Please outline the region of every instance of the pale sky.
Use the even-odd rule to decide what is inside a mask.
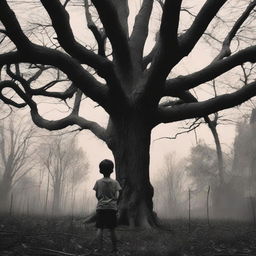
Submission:
[[[163,164],[163,160],[165,155],[171,152],[175,152],[177,158],[188,157],[190,148],[196,144],[194,132],[178,136],[177,140],[167,140],[169,139],[155,140],[161,137],[170,136],[174,136],[180,129],[181,123],[173,123],[175,124],[160,125],[152,131],[151,156],[150,170],[152,179],[153,179],[159,175],[159,170]],[[111,152],[104,143],[99,140],[89,131],[82,131],[79,135],[79,143],[87,153],[90,163],[90,174],[88,184],[89,187],[93,187],[95,180],[100,177],[98,170],[98,164],[102,159],[107,158],[114,159]],[[179,64],[179,68],[175,69],[175,74],[180,75],[178,74],[190,73],[208,65],[214,56],[213,51],[206,44],[200,43],[195,49],[190,56],[186,58]],[[71,23],[76,36],[81,39],[86,38],[90,38],[90,32],[85,32],[86,24],[82,9],[74,8],[71,17]],[[235,127],[231,125],[224,126],[218,126],[218,130],[224,151],[229,151],[229,147],[232,147],[235,134]],[[104,125],[107,121],[107,115],[99,108],[94,108],[94,104],[88,101],[88,106],[82,110],[86,118],[94,120]],[[214,148],[214,142],[210,131],[205,124],[197,130],[197,135],[199,140],[203,140]],[[134,4],[131,9],[131,14],[138,8],[140,0],[129,1]],[[193,0],[193,6],[199,8],[204,1],[202,0]],[[149,39],[146,46],[146,53],[153,46]],[[28,12],[33,12],[33,9],[26,11],[22,9],[23,17],[27,17]],[[151,32],[155,30],[153,22],[150,28]],[[157,19],[158,13],[154,13],[153,16],[156,21]],[[204,98],[204,93],[202,90],[200,97]],[[224,111],[224,113],[233,113],[229,109],[228,111]],[[183,1],[187,3],[191,5],[191,1]],[[132,21],[133,14],[131,15],[130,23]],[[32,15],[36,18],[36,12]],[[151,40],[155,35],[151,35]],[[46,108],[44,111],[49,112]]]

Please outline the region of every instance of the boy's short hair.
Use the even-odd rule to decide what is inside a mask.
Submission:
[[[100,173],[102,173],[104,175],[110,175],[113,171],[114,165],[112,161],[108,159],[105,159],[101,161],[99,165]]]

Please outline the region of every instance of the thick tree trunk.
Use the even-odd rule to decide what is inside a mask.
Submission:
[[[149,172],[149,166],[150,156],[149,156],[151,128],[147,125],[142,124],[142,120],[138,118],[129,119],[124,117],[121,121],[119,117],[118,122],[113,122],[111,126],[111,144],[109,145],[114,155],[116,167],[116,176],[122,187],[122,189],[119,200],[119,219],[120,223],[127,224],[131,226],[139,226],[148,227],[156,225],[156,219],[153,210],[153,204],[152,200],[153,194],[153,188],[150,183]]]

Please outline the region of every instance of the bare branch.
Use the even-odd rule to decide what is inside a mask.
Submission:
[[[173,1],[169,0],[165,0],[161,23],[159,35],[159,39],[157,45],[156,54],[155,54],[148,73],[148,82],[145,88],[145,93],[151,102],[152,99],[156,104],[161,97],[162,92],[164,88],[164,84],[167,77],[173,67],[178,63],[181,58],[179,47],[178,38],[177,32],[179,23],[180,11],[182,0],[175,0]],[[159,72],[159,68],[161,68],[161,72]],[[154,97],[154,100],[151,98]]]
[[[256,62],[256,46],[252,46],[242,50],[235,54],[222,60],[212,63],[203,69],[199,71],[186,76],[180,76],[173,79],[167,80],[166,84],[166,88],[165,95],[171,96],[179,92],[188,90],[213,79],[219,76],[233,68],[245,62]]]
[[[72,98],[75,93],[78,89],[73,84],[73,83],[64,91],[63,92],[55,91],[46,91],[53,86],[58,83],[67,80],[56,80],[46,85],[41,88],[35,89],[30,89],[30,91],[31,95],[38,96],[44,96],[48,97],[57,98],[63,100],[65,100],[69,98]]]
[[[30,97],[35,96],[43,96],[57,98],[64,100],[68,98],[71,98],[77,90],[77,89],[73,84],[64,91],[62,92],[46,91],[58,83],[68,80],[55,80],[45,85],[40,88],[34,89],[32,89],[30,83],[40,75],[42,74],[43,70],[40,70],[33,76],[30,79],[26,80],[20,75],[16,73],[16,74],[11,71],[10,66],[11,65],[7,65],[7,70],[6,68],[7,73],[11,78],[20,82],[26,92]]]
[[[108,109],[107,98],[107,87],[100,83],[74,59],[58,51],[50,49],[43,47],[37,46],[31,50],[29,56],[24,56],[16,52],[12,53],[4,54],[0,55],[0,64],[12,63],[23,62],[40,63],[46,65],[52,65],[57,67],[65,73],[74,84],[84,92],[87,96],[92,98],[93,100],[97,102],[107,110]]]
[[[72,0],[65,0],[64,4],[63,5],[64,8],[66,8],[67,4]]]
[[[170,137],[164,136],[166,137],[161,137],[153,141],[155,141],[163,139],[168,139],[172,140],[177,138],[180,135],[186,134],[192,132],[190,131],[195,131],[200,125],[204,123],[205,122],[196,122],[200,119],[196,119],[190,126],[183,131],[176,133],[174,136]]]
[[[84,0],[85,12],[87,23],[88,28],[90,29],[94,36],[97,42],[98,46],[98,54],[104,57],[106,57],[105,50],[105,46],[106,38],[105,31],[98,28],[95,23],[92,19],[91,14],[89,8],[88,0]]]
[[[0,82],[0,99],[5,103],[13,106],[17,108],[22,108],[28,105],[26,101],[22,103],[15,102],[15,101],[6,97],[3,93],[3,89],[7,88],[11,88],[12,89],[22,98],[23,98],[24,94],[22,90],[12,81],[4,81]]]
[[[37,65],[37,66],[39,69],[36,73],[27,80],[28,82],[29,83],[30,83],[38,79],[43,73],[45,71],[51,67],[46,67],[42,65],[42,66]]]
[[[253,82],[232,93],[221,95],[211,99],[204,101],[200,102],[188,103],[180,105],[177,105],[173,107],[159,108],[158,113],[158,117],[159,123],[173,122],[191,118],[202,117],[206,116],[224,109],[233,107],[243,103],[252,97],[256,95],[256,82]]]
[[[27,52],[31,49],[32,45],[32,44],[29,40],[25,35],[22,30],[19,23],[16,18],[14,13],[10,8],[7,3],[6,0],[2,0],[1,2],[0,0],[0,19],[6,29],[6,33],[16,46],[18,50],[25,52]]]
[[[143,55],[143,51],[145,43],[146,40],[148,35],[148,31],[149,21],[152,10],[153,4],[153,0],[143,0],[143,2],[139,12],[136,17],[131,36],[130,37],[129,44],[133,52],[133,61],[136,62],[136,61],[140,62]]]
[[[121,68],[126,69],[130,67],[131,65],[131,58],[128,45],[127,39],[128,39],[120,21],[117,11],[114,7],[114,4],[109,0],[102,1],[100,0],[92,0],[92,1],[98,12],[101,21],[104,27],[106,34],[110,41],[112,46],[113,52],[113,57],[115,61],[119,64]],[[108,18],[111,16],[111,19]]]
[[[147,68],[148,64],[150,64],[152,61],[154,57],[154,55],[155,55],[158,48],[157,42],[154,47],[152,49],[148,55],[143,58],[142,66],[142,70],[145,70]]]
[[[82,94],[83,95],[81,91],[79,90],[78,90],[75,97],[74,105],[72,113],[73,115],[77,115],[78,117],[81,102],[82,98]]]
[[[226,0],[207,0],[197,15],[193,23],[189,29],[182,35],[180,37],[180,43],[181,49],[183,53],[183,56],[187,56],[191,51],[194,47],[205,31],[209,24],[222,6],[228,1]]]
[[[256,1],[254,0],[253,2],[249,3],[249,4],[246,9],[235,23],[230,31],[224,40],[222,44],[222,48],[220,52],[215,58],[213,61],[217,61],[226,57],[230,56],[231,53],[230,46],[232,40],[235,36],[238,31],[249,16],[250,14],[253,10],[256,5]]]
[[[96,136],[100,139],[104,141],[106,141],[107,137],[105,129],[95,122],[87,120],[72,113],[68,116],[59,120],[47,120],[40,116],[37,109],[36,105],[34,105],[34,106],[31,110],[31,115],[32,119],[36,125],[42,128],[44,128],[51,131],[56,130],[62,129],[68,127],[68,126],[77,125],[82,129],[87,129],[89,130]]]
[[[128,0],[120,0],[118,1],[114,0],[110,0],[113,5],[115,8],[117,12],[120,23],[125,34],[128,39],[129,32],[128,25],[129,8],[128,4]]]
[[[71,80],[74,79],[80,82],[74,81],[77,86],[80,87],[83,92],[85,92],[85,84],[90,85],[86,88],[93,92],[96,88],[97,94],[92,93],[101,101],[106,97],[102,95],[99,97],[100,90],[102,93],[104,89],[97,86],[98,82],[87,72],[80,66],[75,59],[70,58],[64,54],[55,50],[47,49],[48,48],[33,45],[26,37],[22,31],[18,22],[14,14],[7,4],[5,0],[0,2],[0,18],[7,30],[8,35],[20,50],[28,53],[27,57],[16,52],[7,54],[0,55],[0,66],[10,63],[13,59],[16,64],[18,60],[20,63],[22,58],[24,62],[40,63],[45,64],[55,65],[61,69],[69,62],[72,66],[67,67],[64,72],[69,76],[73,73]],[[55,10],[57,7],[57,11],[61,10],[58,5],[59,1],[49,1],[52,3],[50,5],[48,0],[44,0],[45,3],[48,3],[50,7],[55,4]],[[90,82],[81,81],[82,76],[89,78]],[[74,70],[74,66],[70,62],[76,63],[76,67]],[[104,72],[109,71],[105,66]],[[74,74],[72,71],[76,73],[79,69],[79,74]],[[55,17],[59,15],[54,14]],[[66,35],[64,32],[64,38]],[[64,8],[61,6],[62,10]],[[94,85],[91,84],[92,81]],[[96,103],[98,101],[95,99]],[[49,57],[52,56],[53,58]]]
[[[102,56],[97,55],[91,51],[86,49],[83,45],[79,44],[75,39],[71,28],[69,22],[69,15],[68,13],[58,0],[40,0],[50,16],[54,28],[56,32],[58,37],[58,41],[65,51],[78,60],[82,63],[89,65],[95,69],[100,71],[101,75],[105,73],[106,65],[109,65],[109,61],[105,58],[100,57]]]
[[[12,52],[10,52],[2,54],[0,54],[0,69],[5,65],[16,63],[20,62],[22,59],[22,57],[20,53],[16,51]]]
[[[180,12],[182,0],[165,0],[162,17],[160,29],[160,33],[161,49],[164,53],[168,52],[168,48],[175,48],[171,50],[173,51],[177,50],[178,43],[178,31]]]

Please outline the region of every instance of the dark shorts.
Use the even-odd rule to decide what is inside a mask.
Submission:
[[[101,210],[97,210],[96,213],[96,227],[99,228],[104,228],[111,229],[116,227],[117,225],[117,212],[116,210],[108,209],[103,209]]]

